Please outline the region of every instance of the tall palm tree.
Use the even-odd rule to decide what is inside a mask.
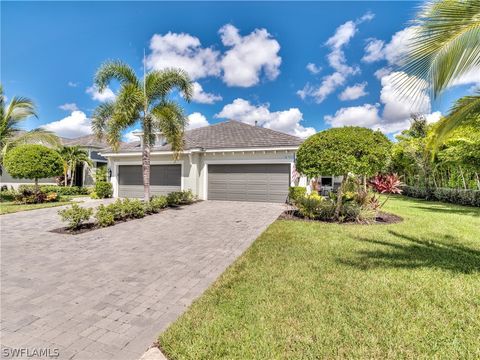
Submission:
[[[111,147],[116,150],[120,143],[122,131],[140,122],[143,131],[142,152],[142,162],[144,193],[144,199],[147,203],[150,199],[150,150],[154,142],[156,132],[161,132],[171,146],[176,159],[183,147],[183,134],[187,121],[181,106],[167,97],[173,89],[177,89],[182,92],[184,98],[189,102],[192,96],[192,83],[187,73],[179,69],[170,69],[159,71],[144,72],[143,78],[139,79],[131,67],[122,61],[109,61],[101,66],[95,76],[95,84],[102,92],[112,80],[116,80],[121,84],[115,101],[101,104],[94,112],[92,126],[94,133],[100,138],[104,136]]]
[[[88,152],[82,149],[78,146],[62,146],[58,151],[63,160],[64,166],[64,185],[67,186],[67,175],[69,170],[71,174],[71,179],[70,186],[73,186],[75,178],[77,165],[82,164],[86,166],[92,166],[92,162],[88,156]]]
[[[480,70],[480,0],[439,0],[427,2],[421,9],[414,23],[413,37],[411,41],[410,51],[407,55],[403,69],[407,74],[415,76],[398,78],[398,83],[402,88],[400,92],[412,94],[421,91],[422,83],[415,80],[419,78],[426,81],[434,98],[438,97],[442,92],[457,80],[471,71]],[[480,102],[480,92],[475,95],[459,99],[447,117],[444,125],[438,128],[437,144],[444,139],[447,134],[462,124],[465,120],[472,116],[479,116],[478,106],[473,104]]]
[[[58,138],[54,133],[40,129],[36,129],[29,131],[21,131],[19,124],[31,116],[37,117],[35,106],[31,99],[23,97],[13,97],[7,106],[2,85],[0,85],[0,165],[3,165],[3,157],[7,151],[17,145],[28,143],[44,143],[49,145],[56,146],[60,143]]]

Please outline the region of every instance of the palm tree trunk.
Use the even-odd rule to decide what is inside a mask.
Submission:
[[[143,145],[142,160],[143,179],[144,191],[144,201],[149,203],[150,199],[150,146],[144,143],[146,142],[145,140]]]
[[[38,200],[39,188],[38,182],[38,178],[35,178],[34,181],[34,188],[35,198],[35,202],[39,201]]]
[[[477,187],[480,191],[480,178],[478,173],[476,172],[475,172]]]
[[[464,175],[461,167],[459,165],[459,169],[463,185],[463,186],[466,191],[467,187]]]
[[[71,170],[71,178],[70,187],[73,187],[73,185],[75,177],[75,170],[76,164],[73,164]]]
[[[342,208],[342,201],[343,191],[344,185],[346,181],[348,175],[344,175],[341,182],[340,186],[337,191],[337,201],[335,211],[335,220],[339,220],[341,208]]]

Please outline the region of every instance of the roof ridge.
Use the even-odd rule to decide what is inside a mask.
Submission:
[[[252,128],[262,129],[278,134],[285,135],[298,139],[303,140],[303,139],[297,136],[293,135],[280,131],[268,128],[261,126],[251,125],[247,123],[238,120],[232,119],[228,120],[228,121],[242,124]]]

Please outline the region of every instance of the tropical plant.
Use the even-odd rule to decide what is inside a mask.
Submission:
[[[398,82],[402,89],[401,92],[411,94],[421,91],[424,83],[416,80],[420,79],[425,80],[434,98],[459,79],[472,71],[478,71],[480,64],[480,0],[440,0],[426,2],[419,13],[412,28],[413,34],[410,44],[410,48],[403,67],[404,72],[412,76],[398,78]],[[458,126],[471,116],[480,116],[480,97],[478,94],[462,98],[455,104],[443,125],[437,128],[436,147],[444,139],[445,135]]]
[[[46,178],[61,175],[63,168],[63,164],[60,155],[54,150],[42,145],[29,144],[25,145],[20,145],[8,151],[5,157],[4,162],[5,168],[12,177],[19,178],[33,179],[36,183],[34,188],[35,194],[39,193],[38,179]]]
[[[40,129],[36,129],[29,131],[22,131],[19,126],[21,122],[32,116],[37,117],[35,106],[32,100],[24,97],[13,97],[7,106],[4,94],[3,87],[0,83],[0,165],[3,165],[3,158],[8,150],[18,145],[32,143],[42,143],[54,146],[59,145],[59,140],[57,136],[51,132]]]
[[[64,209],[57,212],[61,217],[62,221],[67,222],[70,229],[74,230],[79,228],[84,222],[89,220],[93,213],[93,208],[86,208],[82,207],[77,204],[72,204],[70,208]]]
[[[113,193],[113,187],[111,183],[106,181],[96,181],[94,187],[94,192],[97,196],[99,198],[108,198],[112,197]]]
[[[383,194],[387,194],[387,195],[384,201],[380,206],[380,209],[386,203],[389,198],[390,194],[398,194],[402,193],[401,185],[403,185],[399,178],[397,174],[379,174],[370,180],[370,184],[378,193]]]
[[[90,159],[87,151],[82,149],[78,146],[62,146],[58,151],[63,160],[64,184],[67,187],[67,174],[70,170],[71,177],[70,182],[70,186],[73,186],[75,178],[77,165],[82,164],[86,166],[91,167],[93,163]]]
[[[335,216],[337,220],[339,219],[343,198],[342,194],[344,185],[348,178],[349,173],[360,175],[371,176],[385,169],[389,158],[390,153],[391,143],[385,135],[378,131],[373,131],[369,129],[360,127],[345,127],[341,128],[332,128],[313,135],[303,142],[300,146],[296,156],[296,167],[299,172],[313,178],[324,174],[343,175],[342,183],[337,192],[337,203],[335,212]]]
[[[156,132],[161,132],[171,146],[174,156],[178,156],[183,147],[183,134],[187,121],[181,106],[167,97],[173,89],[178,89],[186,100],[190,101],[193,89],[191,81],[187,73],[179,69],[170,69],[159,71],[144,72],[143,79],[139,79],[132,68],[124,62],[118,61],[109,61],[101,66],[95,76],[95,83],[99,91],[103,91],[112,80],[117,80],[121,85],[115,100],[101,104],[94,112],[92,126],[94,133],[100,138],[105,136],[108,143],[114,150],[118,149],[121,137],[122,131],[140,122],[143,131],[142,152],[142,164],[144,191],[144,201],[148,202],[150,198],[150,150],[154,142]]]

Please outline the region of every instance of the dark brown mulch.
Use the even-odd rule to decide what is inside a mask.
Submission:
[[[303,217],[297,210],[287,210],[281,214],[278,218],[280,220],[288,220],[310,222],[333,223],[338,223],[344,225],[360,224],[365,225],[372,225],[393,224],[398,223],[403,221],[403,218],[394,214],[383,212],[379,212],[374,222],[356,222],[352,221],[344,222],[340,223],[332,220],[328,221],[320,220],[314,220]]]

